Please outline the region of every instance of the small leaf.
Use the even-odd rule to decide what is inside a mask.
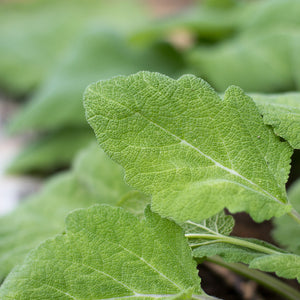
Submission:
[[[300,255],[300,228],[298,224],[289,216],[283,216],[273,220],[275,227],[272,234],[276,241],[288,249],[296,254]],[[288,195],[292,205],[298,211],[300,211],[300,180],[298,179],[290,188],[288,191]]]
[[[300,257],[296,255],[290,254],[266,242],[260,240],[228,236],[234,224],[231,216],[226,216],[223,212],[215,216],[198,224],[189,221],[183,226],[186,231],[185,236],[188,238],[190,247],[193,249],[193,255],[197,261],[203,261],[207,257],[219,256],[225,261],[231,263],[242,263],[249,264],[250,267],[259,269],[263,271],[274,272],[279,276],[287,278],[300,278]],[[288,268],[285,268],[285,263]]]
[[[260,257],[254,260],[250,263],[249,267],[259,269],[263,271],[270,272],[275,272],[278,276],[290,279],[296,278],[300,283],[300,256],[295,255],[291,254],[283,254],[281,255],[268,255]]]
[[[276,134],[285,139],[289,142],[292,147],[296,149],[300,149],[300,93],[287,93],[283,94],[275,94],[271,95],[255,94],[250,94],[256,103],[260,112],[263,116],[264,123],[273,127]]]
[[[85,105],[87,118],[104,150],[115,160],[125,168],[127,182],[134,187],[152,196],[152,209],[164,216],[170,217],[179,222],[183,222],[187,220],[196,221],[210,217],[226,207],[232,212],[247,211],[257,222],[284,214],[291,209],[286,196],[285,185],[290,168],[289,164],[292,150],[288,143],[282,142],[263,121],[253,101],[237,87],[229,87],[222,101],[206,82],[191,75],[184,76],[177,80],[156,73],[142,72],[127,77],[121,76],[105,81],[100,81],[88,87],[85,94]]]
[[[200,281],[197,275],[196,265],[192,258],[191,253],[181,228],[172,222],[161,218],[148,210],[146,214],[146,221],[140,221],[135,217],[122,209],[102,205],[76,211],[70,214],[66,221],[66,233],[46,241],[30,253],[23,265],[15,269],[5,281],[0,290],[1,298],[39,299],[61,297],[65,299],[110,299],[118,297],[140,299],[165,299],[173,297],[190,289],[195,295],[187,299],[206,299],[201,297]]]
[[[234,226],[234,218],[231,216],[226,214],[222,211],[216,215],[204,220],[201,222],[193,222],[189,221],[185,222],[182,226],[187,234],[192,233],[205,234],[226,235],[226,236],[230,234]]]

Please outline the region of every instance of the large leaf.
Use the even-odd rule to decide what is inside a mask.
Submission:
[[[78,151],[89,145],[94,138],[91,131],[86,128],[71,128],[57,131],[38,138],[38,139],[30,143],[25,149],[21,151],[9,166],[7,171],[10,173],[20,173],[43,172],[49,172],[54,171],[60,168],[69,166]]]
[[[196,222],[188,221],[182,224],[182,226],[187,234],[207,234],[228,236],[231,232],[235,223],[233,217],[224,213],[224,211],[222,211],[216,215],[204,220],[201,222]]]
[[[260,112],[263,116],[264,123],[270,125],[274,128],[275,133],[287,140],[293,148],[298,149],[300,148],[300,93],[286,93],[282,94],[265,95],[261,94],[250,94],[256,103]]]
[[[166,299],[188,291],[195,294],[190,295],[189,299],[206,299],[199,296],[203,293],[200,288],[196,267],[181,228],[171,221],[162,219],[148,210],[146,216],[146,221],[140,221],[132,215],[119,208],[114,208],[107,206],[94,206],[88,209],[75,211],[69,215],[66,221],[66,233],[43,243],[26,258],[23,265],[15,269],[6,280],[0,290],[1,298],[29,299],[57,298],[66,299],[114,299],[118,298],[149,299]]]
[[[299,225],[292,220],[292,219],[287,216],[282,216],[282,217],[274,219],[275,228],[273,232],[274,237],[277,242],[286,247],[291,251],[299,255],[300,255],[300,230]],[[297,180],[292,186],[289,190],[288,193],[289,198],[295,209],[300,210],[300,180]]]
[[[0,218],[0,280],[17,264],[21,263],[28,251],[35,247],[44,240],[55,234],[62,232],[66,214],[73,209],[87,207],[94,203],[102,203],[115,204],[129,191],[129,187],[125,185],[121,168],[110,160],[96,145],[92,145],[80,155],[76,161],[75,171],[56,176],[45,184],[41,192],[22,203],[17,209],[7,216]],[[80,178],[85,178],[84,183]],[[89,181],[91,177],[94,181]],[[111,172],[111,176],[107,175]]]
[[[265,125],[252,99],[245,95],[238,87],[230,87],[226,92],[223,101],[206,82],[191,75],[184,76],[177,80],[155,73],[141,72],[128,77],[122,76],[90,85],[85,92],[85,106],[88,121],[94,130],[101,145],[110,156],[125,168],[127,183],[152,196],[152,207],[155,211],[179,221],[197,221],[210,217],[226,207],[232,212],[247,211],[257,221],[284,214],[291,209],[286,196],[285,185],[289,171],[290,158],[292,151],[288,143],[280,141],[271,128]]]
[[[128,43],[121,35],[111,30],[88,28],[75,45],[73,49],[67,53],[58,66],[53,71],[51,75],[19,113],[9,124],[9,129],[12,133],[30,129],[41,130],[50,130],[68,126],[86,126],[86,122],[82,105],[82,95],[86,86],[91,82],[101,79],[107,79],[117,74],[124,75],[146,69],[149,70],[166,72],[171,75],[176,75],[179,71],[183,64],[179,55],[173,48],[166,44],[159,44],[147,50],[137,49],[130,47]]]

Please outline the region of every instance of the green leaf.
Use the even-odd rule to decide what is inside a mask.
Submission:
[[[263,256],[252,261],[249,266],[252,268],[256,268],[268,272],[275,272],[278,276],[290,279],[296,278],[300,283],[300,256],[295,255],[291,254],[283,254],[281,255],[273,255]]]
[[[260,240],[254,239],[234,237],[227,237],[223,235],[217,234],[213,234],[205,235],[194,232],[185,235],[189,238],[190,245],[193,249],[193,253],[194,257],[199,258],[211,257],[217,255],[223,258],[225,261],[230,263],[234,262],[241,262],[246,264],[250,264],[256,258],[268,255],[287,255],[284,251],[270,244]]]
[[[222,257],[227,262],[241,262],[249,264],[254,259],[263,255],[276,253],[281,255],[282,250],[272,245],[262,241],[254,239],[249,239],[229,236],[234,226],[234,221],[233,217],[222,212],[212,217],[201,222],[194,222],[188,221],[181,225],[184,229],[190,245],[193,250],[194,257],[199,258],[209,257],[217,255]]]
[[[126,170],[126,182],[145,193],[152,195],[152,209],[162,215],[170,217],[179,222],[203,220],[217,213],[226,206],[231,212],[247,211],[257,222],[284,214],[290,210],[285,190],[285,184],[289,172],[292,149],[287,143],[280,140],[269,127],[265,125],[252,99],[244,94],[241,89],[234,87],[228,88],[223,101],[206,82],[191,75],[182,76],[178,81],[157,73],[141,72],[127,77],[119,76],[107,81],[100,81],[87,87],[84,98],[87,118],[104,150]]]
[[[300,148],[300,93],[286,93],[282,94],[265,95],[259,94],[250,94],[256,103],[260,112],[263,116],[264,123],[270,125],[274,128],[275,133],[288,141],[293,148],[298,149]]]
[[[242,263],[249,264],[250,267],[259,269],[263,271],[274,272],[279,276],[287,278],[300,278],[300,257],[286,252],[268,243],[261,240],[229,236],[234,224],[233,218],[221,212],[217,215],[209,219],[197,223],[189,221],[182,225],[186,232],[185,236],[188,238],[190,247],[193,249],[193,255],[197,261],[202,261],[209,257],[220,256],[225,262],[232,263]],[[284,267],[286,263],[287,268]]]
[[[23,265],[15,269],[6,280],[0,290],[1,298],[28,299],[58,298],[65,299],[111,299],[120,298],[147,299],[166,299],[191,289],[194,295],[188,299],[201,299],[200,281],[197,275],[196,265],[192,258],[191,253],[181,228],[173,222],[161,218],[147,210],[146,215],[146,221],[141,221],[123,209],[106,206],[94,206],[88,209],[77,210],[68,216],[66,222],[66,233],[46,241],[30,253]]]
[[[56,176],[52,179],[48,181],[40,192],[26,200],[14,211],[8,215],[0,218],[0,281],[17,264],[22,262],[26,254],[44,240],[58,233],[62,232],[64,224],[64,220],[67,213],[74,209],[87,207],[95,203],[106,203],[114,205],[130,190],[123,180],[123,173],[120,167],[114,163],[95,145],[91,145],[88,149],[83,152],[76,160],[75,165],[75,171]]]
[[[226,236],[230,234],[234,226],[234,218],[231,216],[226,214],[222,211],[216,215],[204,220],[201,222],[193,222],[189,221],[185,222],[182,226],[187,234],[193,233],[204,234],[224,235]]]
[[[275,227],[272,233],[273,236],[277,242],[284,246],[289,250],[296,254],[300,255],[300,238],[296,238],[300,236],[300,231],[299,224],[295,223],[289,216],[283,216],[273,220]],[[288,191],[288,196],[294,208],[299,211],[300,209],[300,180],[298,179],[291,187]]]
[[[71,128],[54,132],[47,135],[43,136],[32,142],[24,149],[23,149],[8,167],[7,172],[13,174],[50,172],[62,167],[66,167],[70,165],[71,162],[79,151],[89,145],[94,138],[91,131],[86,128]]]

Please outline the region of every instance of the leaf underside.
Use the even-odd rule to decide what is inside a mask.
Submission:
[[[223,101],[206,82],[191,75],[186,75],[174,80],[158,73],[141,72],[127,77],[119,76],[107,81],[100,81],[89,86],[85,92],[84,101],[88,121],[94,130],[102,148],[125,169],[127,182],[134,187],[152,196],[152,209],[160,214],[181,222],[188,220],[198,221],[210,217],[226,207],[232,212],[247,211],[257,221],[281,215],[290,210],[285,191],[285,185],[290,167],[291,147],[285,142],[281,142],[271,129],[265,125],[252,99],[235,86],[227,89]]]

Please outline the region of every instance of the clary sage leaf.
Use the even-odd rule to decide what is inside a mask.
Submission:
[[[228,87],[223,100],[218,95],[206,82],[191,75],[185,75],[176,80],[157,73],[141,72],[130,76],[119,76],[110,80],[100,81],[89,86],[85,92],[84,101],[87,119],[94,130],[101,147],[116,161],[125,168],[127,182],[134,187],[152,196],[152,209],[162,215],[170,217],[179,222],[203,220],[214,215],[226,206],[231,212],[244,211],[249,213],[257,222],[284,214],[291,209],[286,196],[285,185],[290,167],[290,158],[292,150],[288,143],[280,141],[271,128],[265,125],[254,102],[237,87]]]

